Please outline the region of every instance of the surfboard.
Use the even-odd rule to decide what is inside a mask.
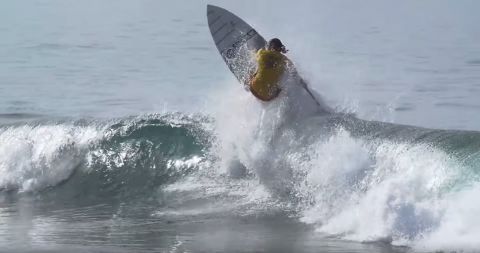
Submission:
[[[254,72],[256,68],[255,53],[266,45],[265,39],[252,27],[236,15],[220,7],[212,5],[207,5],[207,16],[209,28],[213,39],[218,50],[223,59],[230,70],[243,85],[247,86],[251,76]],[[309,89],[306,83],[298,74],[295,68],[290,68],[289,73],[297,78],[297,83],[299,83],[319,107],[323,106]]]
[[[247,85],[251,74],[255,71],[256,65],[255,58],[254,56],[257,50],[265,47],[266,43],[265,39],[253,28],[239,17],[224,9],[213,5],[207,5],[207,18],[210,31],[215,44],[219,52],[229,69],[242,84]]]

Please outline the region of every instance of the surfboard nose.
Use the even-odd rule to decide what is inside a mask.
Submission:
[[[214,5],[208,4],[207,5],[207,11],[211,9],[218,8],[220,7]]]
[[[207,4],[207,16],[208,16],[223,9],[217,6],[213,5]]]

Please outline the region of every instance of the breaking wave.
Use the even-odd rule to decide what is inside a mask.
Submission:
[[[480,221],[476,214],[480,211],[479,192],[480,132],[436,130],[361,120],[346,114],[325,113],[299,117],[295,114],[286,120],[281,115],[292,108],[282,99],[274,105],[259,105],[256,101],[240,98],[241,106],[230,106],[226,112],[219,106],[213,117],[201,115],[184,115],[179,113],[149,115],[111,120],[43,121],[0,126],[0,194],[11,196],[33,195],[78,203],[88,201],[111,201],[124,202],[140,200],[153,201],[155,216],[170,217],[208,215],[257,215],[273,213],[297,217],[300,221],[311,225],[326,236],[358,241],[379,241],[425,249],[479,249]]]

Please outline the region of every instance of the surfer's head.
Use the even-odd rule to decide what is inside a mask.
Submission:
[[[278,51],[284,53],[288,52],[287,51],[285,47],[282,43],[280,39],[276,38],[274,38],[268,41],[267,47],[269,50],[273,50]]]

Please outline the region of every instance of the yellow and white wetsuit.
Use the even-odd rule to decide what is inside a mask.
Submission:
[[[277,97],[281,90],[278,85],[279,82],[286,68],[288,60],[286,56],[279,52],[274,50],[260,49],[256,55],[257,62],[258,64],[256,73],[251,80],[250,85],[250,89],[253,95],[259,99],[263,101],[269,101]]]

